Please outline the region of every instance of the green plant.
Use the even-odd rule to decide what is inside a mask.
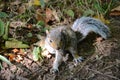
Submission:
[[[108,15],[108,13],[111,9],[115,3],[115,0],[108,0],[104,1],[100,0],[78,0],[76,1],[77,7],[82,8],[80,9],[84,12],[82,13],[86,13],[82,15],[88,16],[91,15],[91,16],[96,15],[98,16],[102,14],[104,16]]]
[[[5,25],[3,21],[0,19],[0,35],[1,37],[4,33],[4,29]]]
[[[43,21],[38,21],[36,25],[38,29],[39,28],[40,29],[40,33],[45,33],[47,29],[48,31],[49,29],[49,27],[45,27],[45,22]]]
[[[5,62],[10,65],[12,65],[12,63],[5,57],[1,55],[0,56],[0,60],[1,60]],[[0,64],[0,68],[2,68],[1,62]]]
[[[9,16],[4,12],[0,12],[0,18],[5,18]]]
[[[74,18],[83,15],[81,16],[103,16],[103,17],[107,16],[109,12],[110,12],[113,7],[115,7],[115,6],[118,1],[119,0],[63,0],[65,1],[61,0],[52,0],[50,1],[45,5],[48,7],[52,9],[59,10],[61,11],[62,15],[62,17],[65,17],[64,11],[66,10],[67,12],[67,14],[71,17],[73,17],[73,13],[74,11],[74,16],[75,16]],[[71,12],[70,14],[67,10],[72,10],[73,12],[69,11]]]
[[[33,60],[35,61],[37,61],[40,60],[38,59],[43,60],[43,56],[41,55],[42,49],[38,47],[34,47],[32,54],[33,54]]]
[[[5,32],[3,36],[3,39],[7,40],[8,39],[9,27],[9,22],[10,24],[9,20],[6,24],[5,28]]]

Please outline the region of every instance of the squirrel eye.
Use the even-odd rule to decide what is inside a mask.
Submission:
[[[52,43],[52,40],[49,41]]]

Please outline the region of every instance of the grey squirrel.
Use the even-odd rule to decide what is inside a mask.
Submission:
[[[96,19],[88,17],[83,17],[81,18],[76,20],[73,25],[72,27],[60,26],[59,26],[56,28],[51,29],[53,30],[47,31],[46,30],[47,36],[45,40],[45,48],[51,53],[55,54],[55,59],[53,65],[52,72],[56,72],[60,70],[58,68],[62,61],[63,57],[63,55],[66,53],[63,51],[67,50],[71,53],[74,59],[74,60],[76,63],[81,62],[82,59],[83,58],[78,55],[77,47],[77,43],[80,41],[81,41],[86,38],[86,37],[90,32],[94,32],[99,34],[100,35],[105,39],[106,39],[110,36],[110,32],[109,28],[100,21]],[[78,40],[75,32],[78,32],[82,34],[82,38],[79,40]]]
[[[107,39],[109,36],[110,38],[110,31],[108,27],[99,20],[94,18],[88,17],[82,17],[76,20],[75,21],[72,26],[73,27],[71,27],[73,31],[78,32],[82,34],[82,38],[78,40],[80,41],[77,42],[79,42],[86,38],[86,37],[90,32],[94,32],[100,35],[102,38]]]
[[[54,73],[58,72],[59,70],[58,68],[61,63],[63,60],[63,55],[66,53],[63,51],[67,50],[71,53],[74,59],[74,60],[76,63],[81,62],[82,58],[78,55],[77,48],[77,40],[75,32],[69,27],[63,26],[59,26],[59,27],[51,29],[50,31],[46,31],[47,35],[46,39],[45,40],[45,48],[51,53],[55,54],[55,59],[53,63],[53,67],[51,71]]]

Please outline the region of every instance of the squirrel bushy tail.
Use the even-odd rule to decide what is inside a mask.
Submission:
[[[110,31],[108,27],[99,20],[94,18],[88,17],[82,17],[78,19],[73,23],[72,30],[76,32],[80,32],[82,34],[82,38],[78,41],[82,41],[85,37],[86,39],[86,37],[90,32],[94,32],[98,34],[105,39],[108,39],[106,38],[110,37]]]

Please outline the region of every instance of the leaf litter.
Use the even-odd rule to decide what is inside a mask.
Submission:
[[[6,50],[6,54],[4,54],[13,64],[12,66],[8,66],[8,64],[3,62],[2,63],[3,68],[1,69],[0,74],[0,79],[13,80],[39,80],[84,80],[82,79],[91,80],[120,80],[120,74],[119,76],[120,71],[119,69],[120,65],[119,61],[120,54],[119,56],[120,50],[119,51],[120,46],[119,44],[120,40],[120,36],[118,34],[120,34],[120,32],[118,32],[120,30],[119,26],[120,24],[112,23],[110,23],[111,26],[114,31],[112,31],[114,37],[113,37],[108,40],[102,40],[101,38],[97,38],[96,42],[95,39],[88,38],[82,43],[80,43],[79,52],[83,56],[85,57],[85,61],[84,61],[76,66],[74,66],[74,64],[70,56],[71,55],[66,55],[64,59],[64,61],[60,67],[60,71],[57,75],[53,74],[50,73],[50,68],[51,70],[54,59],[54,55],[51,55],[47,52],[40,53],[43,55],[43,60],[38,61],[34,61],[33,57],[32,52],[34,48],[34,44],[33,46],[32,43],[35,43],[40,40],[38,38],[37,32],[38,34],[41,30],[43,31],[44,35],[45,34],[43,30],[44,28],[45,27],[38,29],[40,28],[33,28],[35,27],[33,23],[37,23],[37,21],[44,21],[45,23],[45,26],[47,26],[46,23],[51,22],[57,25],[57,20],[58,22],[62,20],[62,18],[65,18],[61,24],[69,23],[71,19],[63,17],[61,18],[57,12],[59,12],[52,9],[47,8],[45,11],[43,9],[43,11],[37,8],[38,10],[34,16],[33,14],[31,19],[25,19],[28,21],[26,25],[24,25],[24,22],[25,20],[21,18],[15,21],[10,22],[13,23],[10,29],[11,34],[9,35],[16,39],[18,39],[24,43],[22,44],[22,43],[18,41],[19,42],[14,45],[18,46],[16,48],[13,44],[9,44],[11,49],[7,52],[7,48]],[[14,14],[15,15],[21,13],[19,14],[24,14],[24,8],[22,13],[21,9],[22,10],[19,5],[22,3],[18,1],[18,0],[11,4],[12,5],[11,9]],[[17,45],[21,45],[28,42],[30,46],[29,49],[18,49],[21,47]],[[75,17],[75,14],[72,12],[74,11],[69,10],[70,14],[67,15],[70,16]],[[18,5],[17,8],[19,11],[15,11],[17,10],[13,8],[12,7],[17,4]],[[33,36],[29,37],[25,35],[28,33],[32,33]],[[42,15],[40,14],[44,13],[42,12],[46,12],[46,18]],[[107,23],[106,22],[106,21],[102,15],[103,22]],[[43,44],[38,44],[41,48],[42,46],[40,45],[44,45],[44,41]],[[22,26],[26,26],[24,28],[20,27]],[[42,41],[42,38],[40,37],[41,40],[40,41]],[[89,44],[92,43],[93,43],[94,40],[94,44]],[[1,53],[3,54],[3,52],[0,52]],[[16,19],[18,18],[13,18]],[[14,32],[14,37],[13,35]],[[19,21],[20,19],[20,23]]]

